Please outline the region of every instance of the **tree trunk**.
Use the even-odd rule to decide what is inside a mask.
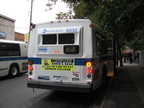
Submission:
[[[123,67],[122,57],[121,50],[120,44],[119,46],[118,44],[118,52],[119,58],[120,66]]]

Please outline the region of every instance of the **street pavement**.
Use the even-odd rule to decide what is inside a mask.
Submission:
[[[117,67],[117,71],[115,77],[113,77],[110,86],[108,88],[108,92],[106,94],[105,98],[104,98],[102,103],[100,107],[101,108],[144,108],[144,65],[139,65],[134,63],[132,64],[126,63],[125,62],[123,67]]]
[[[32,89],[26,87],[27,79],[27,74],[23,74],[18,77],[14,78],[9,78],[5,79],[5,78],[0,79],[0,108],[144,108],[144,66],[139,65],[132,63],[134,64],[125,63],[123,67],[117,67],[117,71],[115,76],[111,78],[109,78],[108,82],[110,82],[104,89],[100,89],[96,90],[97,91],[92,94],[79,93],[71,92],[53,91],[49,90],[35,89],[35,93],[32,92]]]

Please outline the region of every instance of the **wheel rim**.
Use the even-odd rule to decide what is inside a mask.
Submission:
[[[13,67],[11,72],[13,76],[14,75],[17,75],[17,71],[18,72],[16,67]]]

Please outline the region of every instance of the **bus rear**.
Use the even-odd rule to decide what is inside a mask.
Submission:
[[[92,89],[92,73],[93,69],[92,64],[92,35],[91,28],[89,25],[92,23],[88,20],[70,20],[72,21],[53,22],[45,23],[37,25],[36,26],[31,33],[30,38],[28,54],[29,64],[28,68],[29,72],[28,81],[28,87],[35,88],[47,89],[58,90],[71,91],[86,92],[90,92]],[[89,36],[89,38],[85,38],[85,36]],[[84,44],[87,42],[89,44]]]

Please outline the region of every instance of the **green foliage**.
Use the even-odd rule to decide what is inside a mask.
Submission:
[[[75,18],[87,18],[92,20],[92,21],[95,25],[96,26],[102,30],[115,38],[115,39],[121,47],[126,45],[136,50],[140,49],[144,49],[143,45],[140,44],[144,42],[143,38],[144,32],[144,4],[143,0],[62,0],[65,2],[74,4],[73,5],[73,9],[75,13],[74,19]]]
[[[72,19],[73,18],[72,11],[70,11],[66,13],[60,12],[57,14],[56,15],[57,17],[55,18],[59,20],[66,19]]]
[[[74,10],[75,14],[75,18],[81,18],[82,19],[87,18],[92,15],[92,11],[93,13],[92,8],[93,10],[91,2],[87,3],[83,2],[85,1],[81,1],[80,0],[79,5],[75,5]]]
[[[138,38],[136,38],[132,41],[127,43],[128,47],[135,50],[143,50],[144,48],[144,39],[139,40],[141,39]]]
[[[87,18],[92,20],[95,24],[98,27],[109,34],[110,35],[111,35],[117,40],[119,45],[122,46],[129,44],[127,43],[132,43],[128,45],[132,48],[133,46],[134,48],[135,49],[143,49],[143,47],[138,44],[134,44],[142,40],[140,37],[144,37],[143,36],[142,32],[144,32],[144,14],[143,16],[144,10],[144,2],[141,0],[99,0],[95,1],[90,0],[86,2],[82,0],[79,3],[74,9],[76,15],[74,16],[77,18]],[[137,45],[138,47],[135,46]]]

